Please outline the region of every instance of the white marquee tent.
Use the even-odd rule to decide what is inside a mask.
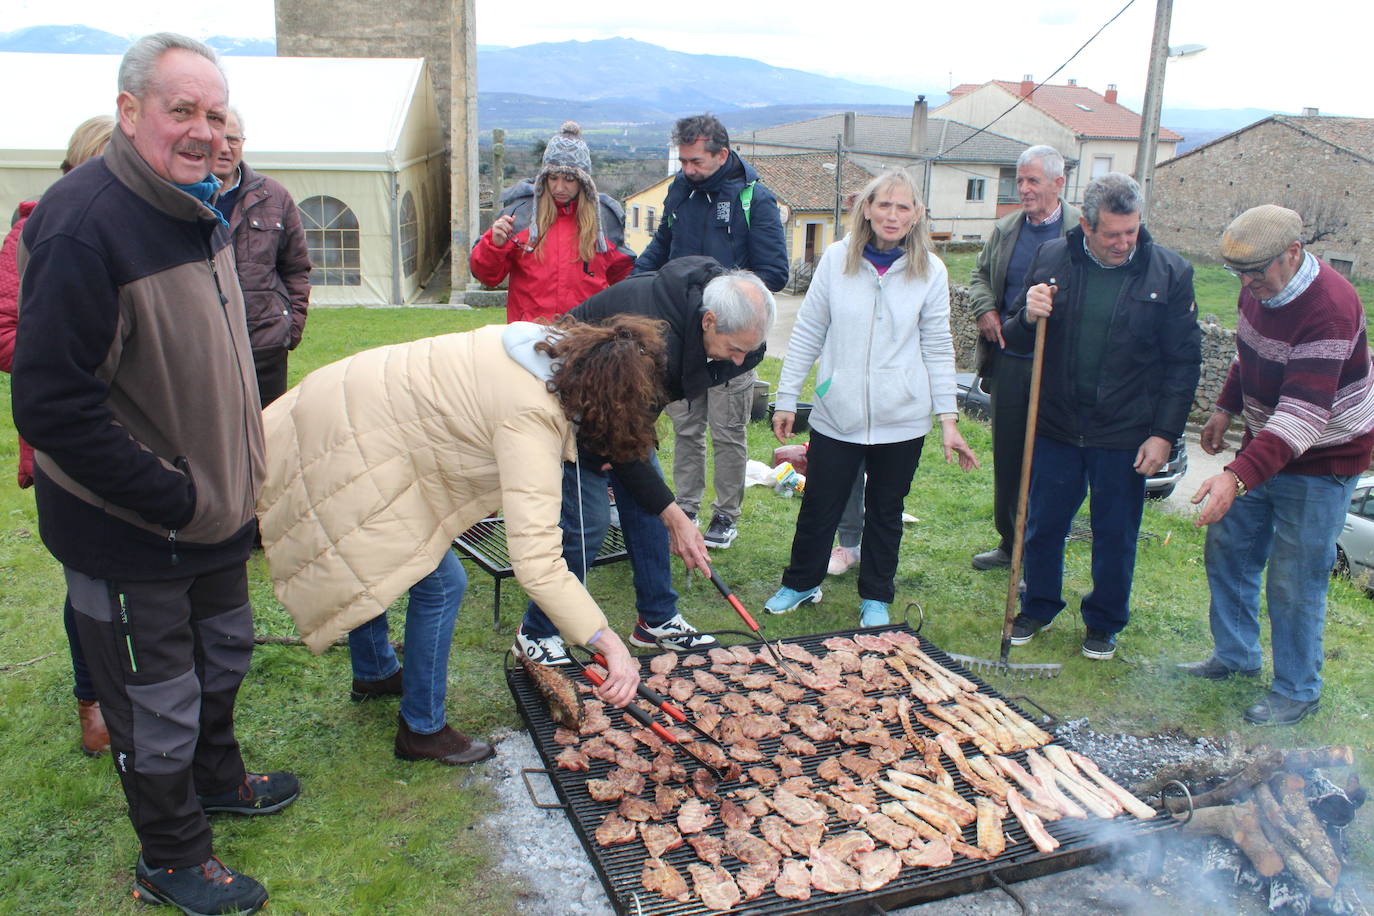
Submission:
[[[229,81],[231,103],[243,113],[246,163],[283,183],[298,203],[311,245],[313,305],[399,305],[411,300],[442,259],[449,239],[449,189],[444,144],[429,76],[423,59],[272,58],[227,56],[221,59]],[[20,201],[36,199],[58,176],[72,129],[87,117],[114,112],[119,56],[0,53],[0,85],[6,86],[6,117],[0,120],[0,216],[7,221]]]

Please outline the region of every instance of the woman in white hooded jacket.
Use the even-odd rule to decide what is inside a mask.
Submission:
[[[946,267],[931,249],[925,208],[910,174],[899,170],[882,174],[867,185],[853,208],[848,235],[825,250],[794,325],[780,378],[773,427],[780,443],[792,436],[797,398],[811,366],[818,363],[808,458],[808,480],[781,589],[764,605],[770,613],[784,613],[819,600],[834,533],[857,474],[865,467],[868,476],[858,584],[861,626],[888,624],[901,534],[901,512],[928,431],[940,419],[946,462],[957,458],[964,471],[979,466],[976,457],[957,430],[954,344],[949,325],[949,293]]]

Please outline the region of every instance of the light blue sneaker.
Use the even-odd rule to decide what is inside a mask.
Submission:
[[[801,591],[782,586],[764,605],[766,611],[772,614],[783,614],[792,611],[805,604],[818,603],[821,599],[822,593],[819,587]]]
[[[862,627],[870,627],[881,626],[889,624],[889,604],[873,599],[864,599],[860,606],[861,618],[860,622]]]

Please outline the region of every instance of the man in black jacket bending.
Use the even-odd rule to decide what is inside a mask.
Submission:
[[[1142,514],[1146,479],[1166,463],[1172,444],[1183,431],[1199,377],[1201,355],[1191,265],[1175,253],[1153,243],[1141,224],[1141,195],[1136,181],[1121,173],[1110,173],[1092,182],[1085,192],[1080,226],[1040,247],[1027,273],[1023,306],[1002,326],[1006,345],[1025,352],[1033,348],[1036,322],[1048,319],[1025,548],[1025,588],[1011,643],[1025,644],[1063,609],[1062,580],[1065,538],[1087,488],[1091,487],[1092,565],[1093,590],[1080,603],[1086,630],[1081,652],[1090,659],[1110,659],[1115,652],[1117,633],[1127,625],[1137,537]]]
[[[577,465],[565,464],[562,518],[565,563],[582,580],[601,547],[609,525],[608,483],[614,491],[621,528],[630,554],[639,618],[629,641],[644,648],[661,644],[681,651],[697,651],[717,644],[713,637],[699,634],[676,610],[677,594],[671,583],[670,552],[682,558],[688,567],[709,573],[709,560],[700,530],[675,502],[652,453],[645,461],[609,466],[600,456],[582,454]],[[633,276],[588,299],[569,314],[582,321],[596,323],[618,314],[640,314],[662,321],[668,358],[662,381],[665,395],[670,400],[703,396],[706,391],[751,370],[761,361],[776,308],[768,288],[750,271],[728,271],[709,257],[689,257],[673,260],[660,271]],[[516,637],[515,650],[540,664],[558,664],[568,657],[557,629],[532,601]]]

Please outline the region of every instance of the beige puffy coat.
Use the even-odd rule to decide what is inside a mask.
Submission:
[[[543,381],[509,357],[502,343],[502,325],[361,352],[313,372],[264,412],[269,473],[257,507],[275,592],[310,648],[320,653],[337,637],[384,612],[403,592],[434,570],[455,536],[500,506],[504,509],[511,560],[517,580],[571,642],[584,643],[607,623],[603,614],[561,558],[562,461],[575,458],[573,426]]]

